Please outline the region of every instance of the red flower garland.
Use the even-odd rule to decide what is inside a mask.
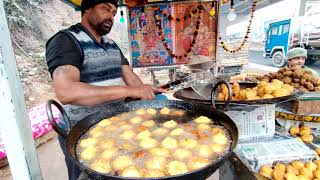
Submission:
[[[161,38],[162,42],[166,49],[169,55],[173,58],[181,59],[183,57],[187,57],[192,51],[193,46],[195,45],[199,30],[200,26],[200,23],[202,11],[202,6],[198,6],[199,12],[198,10],[198,15],[196,24],[196,28],[193,34],[193,39],[190,47],[184,55],[179,56],[175,54],[174,55],[172,51],[169,47],[168,43],[165,42],[165,39],[161,25],[161,19],[159,15],[157,14],[155,17],[156,21],[156,25],[158,29],[159,32],[158,33]],[[169,18],[167,19],[170,20]],[[172,17],[171,20],[173,19]],[[170,17],[172,16],[168,16]]]

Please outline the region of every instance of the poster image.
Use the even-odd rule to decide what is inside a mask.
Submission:
[[[130,17],[130,28],[132,52],[133,63],[133,67],[157,66],[161,66],[174,64],[171,57],[168,54],[159,35],[157,27],[155,22],[155,12],[153,6],[147,6],[145,7],[137,7],[130,9],[129,13]],[[165,38],[166,43],[168,43],[169,47],[172,48],[171,29],[171,23],[168,19],[161,17],[163,19],[162,23],[163,31]],[[161,9],[159,10],[170,13],[171,9],[169,5],[161,5],[163,6],[157,6]]]

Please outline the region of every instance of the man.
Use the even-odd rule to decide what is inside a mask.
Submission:
[[[298,47],[290,49],[287,53],[287,57],[288,65],[290,68],[293,67],[298,66],[306,70],[311,71],[313,75],[317,77],[319,76],[317,72],[311,69],[304,65],[307,57],[307,52],[304,48]]]
[[[53,85],[56,95],[60,102],[64,104],[64,108],[70,119],[72,125],[87,116],[103,109],[110,103],[119,102],[126,97],[145,99],[153,99],[155,96],[154,91],[164,92],[162,89],[152,87],[148,85],[144,85],[137,75],[133,72],[118,46],[111,40],[103,36],[109,33],[112,27],[118,4],[117,0],[82,0],[81,9],[82,18],[81,22],[57,33],[46,43],[46,57],[48,68],[53,80]],[[72,163],[71,159],[66,156],[66,163],[68,168],[69,180],[77,179],[81,171]],[[59,136],[60,145],[65,155],[67,150],[63,147],[64,141],[63,137]],[[59,125],[66,128],[64,122],[59,122]]]

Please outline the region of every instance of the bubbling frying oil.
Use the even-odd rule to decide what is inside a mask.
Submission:
[[[198,169],[210,164],[227,153],[230,148],[231,141],[228,132],[224,127],[217,125],[210,119],[204,116],[194,116],[183,110],[168,108],[167,107],[160,109],[138,109],[134,111],[123,113],[116,116],[104,119],[90,128],[79,140],[76,149],[79,161],[85,166],[98,172],[112,175],[128,177],[143,178],[169,176],[181,174]]]

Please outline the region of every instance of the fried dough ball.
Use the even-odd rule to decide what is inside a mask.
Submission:
[[[228,141],[227,137],[223,134],[219,133],[212,136],[214,137],[212,139],[213,143],[222,145],[226,145]]]
[[[219,93],[216,99],[219,101],[224,101],[225,97],[226,96],[222,93]]]
[[[246,92],[246,99],[249,100],[254,100],[257,95],[257,92],[252,90],[250,90]]]
[[[112,165],[113,165],[114,170],[122,170],[126,168],[127,167],[131,166],[133,163],[131,158],[127,156],[119,156],[114,160]]]
[[[90,147],[86,147],[80,154],[80,159],[83,160],[89,160],[93,159],[96,155],[96,149],[92,146],[88,146]]]
[[[316,178],[320,179],[320,169],[319,168],[317,169],[313,172],[314,178]]]
[[[302,168],[300,169],[299,170],[299,174],[310,179],[314,178],[313,177],[313,173],[311,169],[306,168]]]
[[[211,122],[212,122],[211,119],[205,116],[201,116],[193,120],[197,123],[203,123],[207,124]]]
[[[315,150],[318,155],[320,155],[320,148],[316,148],[316,150]]]
[[[224,84],[223,84],[219,87],[221,88],[221,92],[225,95],[228,95],[228,87]]]
[[[109,149],[114,147],[116,143],[114,139],[104,139],[98,142],[98,148],[103,150],[105,149]]]
[[[299,178],[294,174],[289,172],[288,171],[285,175],[286,180],[299,180]]]
[[[101,157],[104,159],[108,160],[115,156],[116,155],[118,150],[115,148],[109,148],[111,149],[106,149],[106,150],[102,152]]]
[[[108,126],[112,124],[112,120],[111,122],[109,119],[104,119],[98,123],[98,126],[103,127],[104,127]]]
[[[214,153],[222,153],[224,151],[225,147],[224,145],[217,144],[213,144],[209,146],[211,147],[211,148]]]
[[[294,167],[291,165],[287,165],[286,168],[286,172],[289,172],[294,174],[295,175],[299,175],[299,170]]]
[[[169,115],[171,111],[168,107],[165,107],[161,109],[160,112],[161,115]]]
[[[241,100],[245,100],[246,98],[246,90],[245,89],[241,89],[239,93],[239,99]]]
[[[177,149],[173,154],[173,156],[177,159],[181,160],[189,158],[193,155],[192,154],[189,150],[181,149]]]
[[[104,129],[102,127],[98,126],[94,127],[93,129],[89,130],[89,134],[93,137],[100,137],[104,135]]]
[[[265,177],[269,179],[272,179],[273,169],[270,167],[266,165],[264,166],[262,166],[259,171],[260,174]]]
[[[298,83],[291,83],[290,85],[294,87],[295,88],[301,87],[300,86],[300,84]]]
[[[298,78],[294,78],[293,81],[295,83],[300,83],[300,79]]]
[[[153,134],[156,136],[162,136],[167,134],[168,132],[168,130],[163,128],[157,128],[157,129],[153,131]]]
[[[267,94],[272,94],[276,89],[276,87],[272,85],[267,85],[269,86],[264,87],[264,93]]]
[[[271,82],[271,84],[277,87],[277,88],[281,88],[284,84],[281,80],[277,79],[273,79]],[[281,77],[281,79],[282,79],[282,78]]]
[[[84,148],[89,146],[93,146],[98,142],[96,138],[85,138],[87,139],[83,139],[81,140],[79,146],[80,144],[80,147]]]
[[[168,149],[159,147],[155,147],[157,148],[152,148],[150,151],[150,153],[154,156],[158,156],[169,157],[170,155],[170,151]]]
[[[317,169],[317,165],[312,162],[313,161],[307,161],[309,162],[305,163],[305,167],[311,170],[311,171],[315,171]]]
[[[163,127],[167,128],[171,129],[169,128],[173,128],[178,125],[177,124],[174,120],[169,120],[171,121],[166,121],[168,122],[163,123]]]
[[[105,127],[106,132],[110,133],[111,132],[116,131],[114,130],[118,129],[118,127],[114,125],[110,125],[110,126]]]
[[[282,88],[285,89],[287,89],[290,93],[290,94],[294,91],[294,87],[290,85],[289,86],[289,82],[288,84],[284,84]]]
[[[198,129],[203,131],[206,130],[210,130],[211,128],[209,125],[205,124],[199,124],[197,127]]]
[[[215,135],[216,134],[224,134],[224,130],[223,129],[218,127],[213,127],[215,128],[212,128],[211,132]]]
[[[310,179],[302,175],[300,175],[298,176],[299,180],[310,180]]]
[[[298,127],[291,127],[289,131],[289,132],[291,135],[295,135],[299,134],[299,130],[300,131]]]
[[[197,141],[193,139],[183,139],[181,140],[180,140],[179,144],[181,145],[179,146],[189,149],[191,149],[197,146]]]
[[[128,150],[130,150],[132,147],[132,145],[128,143],[124,143],[121,145],[121,149]]]
[[[108,173],[112,170],[111,169],[109,161],[102,159],[101,159],[94,161],[90,166],[90,168],[98,172],[107,174]]]
[[[170,134],[172,136],[179,136],[183,134],[184,132],[185,131],[181,128],[177,128],[173,130],[172,130]]]
[[[260,88],[263,87],[264,87],[268,85],[268,81],[262,81],[256,86]]]
[[[304,72],[304,70],[300,68],[301,69],[298,69],[294,70],[293,75],[294,77],[299,78],[302,76],[303,76]]]
[[[306,84],[305,82],[305,87],[310,91],[316,90],[315,89],[312,83],[311,82],[307,82]]]
[[[313,137],[310,133],[309,135],[302,135],[301,138],[303,141],[303,142],[308,143],[310,143],[308,144],[312,143],[313,139]]]
[[[156,147],[158,143],[157,140],[150,138],[145,138],[141,140],[139,145],[143,148],[146,149],[150,149],[155,147],[155,145]]]
[[[124,125],[123,124],[120,128],[123,130],[127,130],[132,129],[132,126],[128,124]]]
[[[134,166],[130,166],[126,168],[122,171],[121,176],[124,177],[142,177],[142,175],[140,171],[135,167]]]
[[[319,170],[320,168],[320,160],[316,160],[314,162],[317,166]]]
[[[288,90],[281,88],[276,90],[271,94],[275,97],[281,97],[286,96],[290,94]]]
[[[286,166],[284,164],[280,163],[276,163],[276,164],[274,168],[274,169],[278,169],[285,172],[286,170]]]
[[[181,110],[177,110],[173,112],[173,115],[176,116],[183,116],[185,113],[185,111]]]
[[[163,171],[158,170],[149,170],[145,173],[144,177],[151,178],[162,177],[166,175],[162,172]]]
[[[285,171],[284,171],[281,169],[274,169],[272,173],[272,175],[273,179],[278,180],[284,180],[285,175]]]
[[[135,132],[131,130],[127,131],[126,131],[121,134],[120,133],[120,138],[123,139],[128,140],[134,137],[135,136]]]
[[[271,99],[275,97],[269,94],[264,94],[262,97],[262,99]]]
[[[168,137],[164,139],[161,143],[161,145],[165,148],[169,149],[173,149],[177,148],[178,144],[177,140],[170,137]]]
[[[213,153],[213,152],[209,145],[201,145],[196,148],[198,149],[196,149],[199,155],[199,156],[207,158],[211,156]]]
[[[142,126],[149,127],[149,128],[154,126],[155,124],[156,123],[152,120],[149,120],[144,122],[143,121]]]
[[[145,111],[149,114],[152,115],[156,115],[157,114],[157,110],[153,108],[149,108]]]
[[[290,70],[286,71],[282,73],[284,76],[288,76],[287,77],[292,75],[294,73]]]
[[[139,124],[142,120],[143,119],[139,116],[137,116],[135,117],[130,119],[129,121],[133,124]]]
[[[136,114],[139,115],[144,115],[146,113],[145,109],[141,109],[143,108],[136,110]]]
[[[190,170],[194,170],[199,169],[206,166],[210,164],[210,161],[209,160],[205,158],[198,157],[196,158],[190,159],[188,162],[188,167]]]
[[[167,163],[167,161],[165,157],[161,156],[155,156],[153,157],[149,160],[146,162],[146,167],[149,169],[158,170],[162,170],[160,171],[164,170]]]
[[[121,119],[117,116],[114,116],[109,118],[111,121],[119,121]]]
[[[145,130],[137,134],[136,139],[140,139],[139,140],[146,138],[149,138],[151,136],[151,132],[149,130]]]
[[[301,126],[300,129],[300,135],[307,135],[311,133],[311,129],[309,127],[305,126]]]
[[[284,83],[286,84],[290,84],[292,82],[292,78],[290,77],[285,77],[283,80]]]
[[[188,172],[188,169],[185,163],[178,161],[173,161],[169,163],[168,168],[168,173],[173,176],[174,175],[182,174]]]

